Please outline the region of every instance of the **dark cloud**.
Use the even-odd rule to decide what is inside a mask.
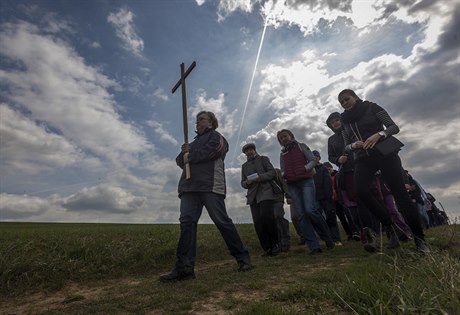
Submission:
[[[460,5],[453,13],[451,23],[447,24],[438,40],[436,48],[433,52],[427,53],[414,63],[414,68],[420,69],[406,79],[397,80],[396,78],[402,78],[405,70],[399,69],[395,66],[390,69],[386,68],[379,69],[376,64],[375,71],[379,83],[369,94],[369,99],[386,103],[387,109],[408,121],[412,120],[432,122],[434,116],[440,125],[444,121],[451,121],[452,117],[460,119],[460,108],[458,104],[460,97],[460,84],[459,79],[460,65],[457,61],[460,44],[459,34],[460,30]]]
[[[412,5],[413,3],[414,5],[410,7],[408,12],[411,14],[420,11],[425,11],[430,10],[434,8],[435,10],[435,4],[439,2],[440,1],[434,0],[423,0],[414,4],[416,1],[410,0],[412,1],[405,1],[408,2]]]
[[[428,59],[439,59],[437,57],[443,58],[450,60],[455,60],[458,56],[460,45],[460,4],[454,8],[450,23],[446,25],[446,26],[440,35],[438,39],[438,49],[432,54],[428,54],[426,58]]]

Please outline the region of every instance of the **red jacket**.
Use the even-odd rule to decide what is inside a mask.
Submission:
[[[310,171],[306,170],[305,166],[308,162],[304,154],[301,149],[299,144],[297,144],[292,146],[290,150],[282,154],[282,156],[284,167],[284,177],[288,183],[310,178],[312,178],[314,174],[314,168]]]

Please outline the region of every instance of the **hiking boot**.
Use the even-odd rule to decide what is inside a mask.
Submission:
[[[393,225],[391,225],[386,228],[386,231],[388,239],[389,240],[387,245],[385,246],[389,249],[395,249],[401,246],[400,245],[400,244],[398,236]]]
[[[414,238],[417,250],[422,253],[425,254],[426,254],[430,253],[430,249],[427,247],[426,243],[423,238],[415,237]]]
[[[237,271],[240,272],[245,272],[250,270],[254,267],[249,263],[250,262],[245,260],[243,261],[238,262],[238,266]]]
[[[191,279],[195,279],[195,275],[194,271],[179,271],[175,269],[173,271],[167,274],[163,275],[160,276],[159,280],[162,282],[170,282],[187,280]]]
[[[370,228],[366,228],[368,227],[364,228],[363,229],[363,238],[364,248],[367,252],[371,252],[372,253],[377,251],[378,250],[378,246],[376,240],[376,235],[374,231]]]
[[[321,253],[322,253],[322,252],[321,248],[315,248],[317,249],[312,249],[309,253],[309,255],[315,255]]]

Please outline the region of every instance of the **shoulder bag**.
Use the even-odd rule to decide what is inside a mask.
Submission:
[[[389,136],[386,138],[378,142],[374,145],[374,149],[382,156],[385,157],[393,154],[398,152],[405,145],[395,137],[393,136]]]

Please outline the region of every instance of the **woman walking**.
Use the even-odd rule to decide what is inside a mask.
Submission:
[[[403,170],[398,150],[385,156],[379,153],[375,147],[377,143],[399,132],[399,128],[384,109],[377,104],[367,101],[362,101],[353,90],[345,89],[338,94],[338,101],[345,110],[341,115],[341,120],[343,127],[342,133],[347,151],[354,156],[355,167],[354,180],[356,192],[359,198],[366,206],[379,220],[387,231],[389,239],[387,248],[396,248],[400,246],[398,238],[396,234],[388,211],[384,205],[378,201],[371,191],[372,182],[376,173],[379,169],[383,178],[394,196],[399,209],[402,213],[406,222],[412,230],[417,249],[422,252],[428,252],[424,239],[424,235],[418,212],[406,191],[403,176]],[[368,238],[375,237],[370,230],[366,232]]]
[[[289,190],[303,236],[310,250],[310,254],[314,255],[322,252],[317,238],[315,234],[315,230],[321,239],[325,241],[328,249],[334,248],[334,243],[331,237],[329,229],[325,220],[322,214],[316,206],[316,195],[313,177],[315,173],[315,167],[317,163],[311,151],[306,144],[297,142],[292,132],[286,129],[283,129],[277,132],[277,137],[282,149],[280,156],[280,167],[284,177],[287,182]]]

